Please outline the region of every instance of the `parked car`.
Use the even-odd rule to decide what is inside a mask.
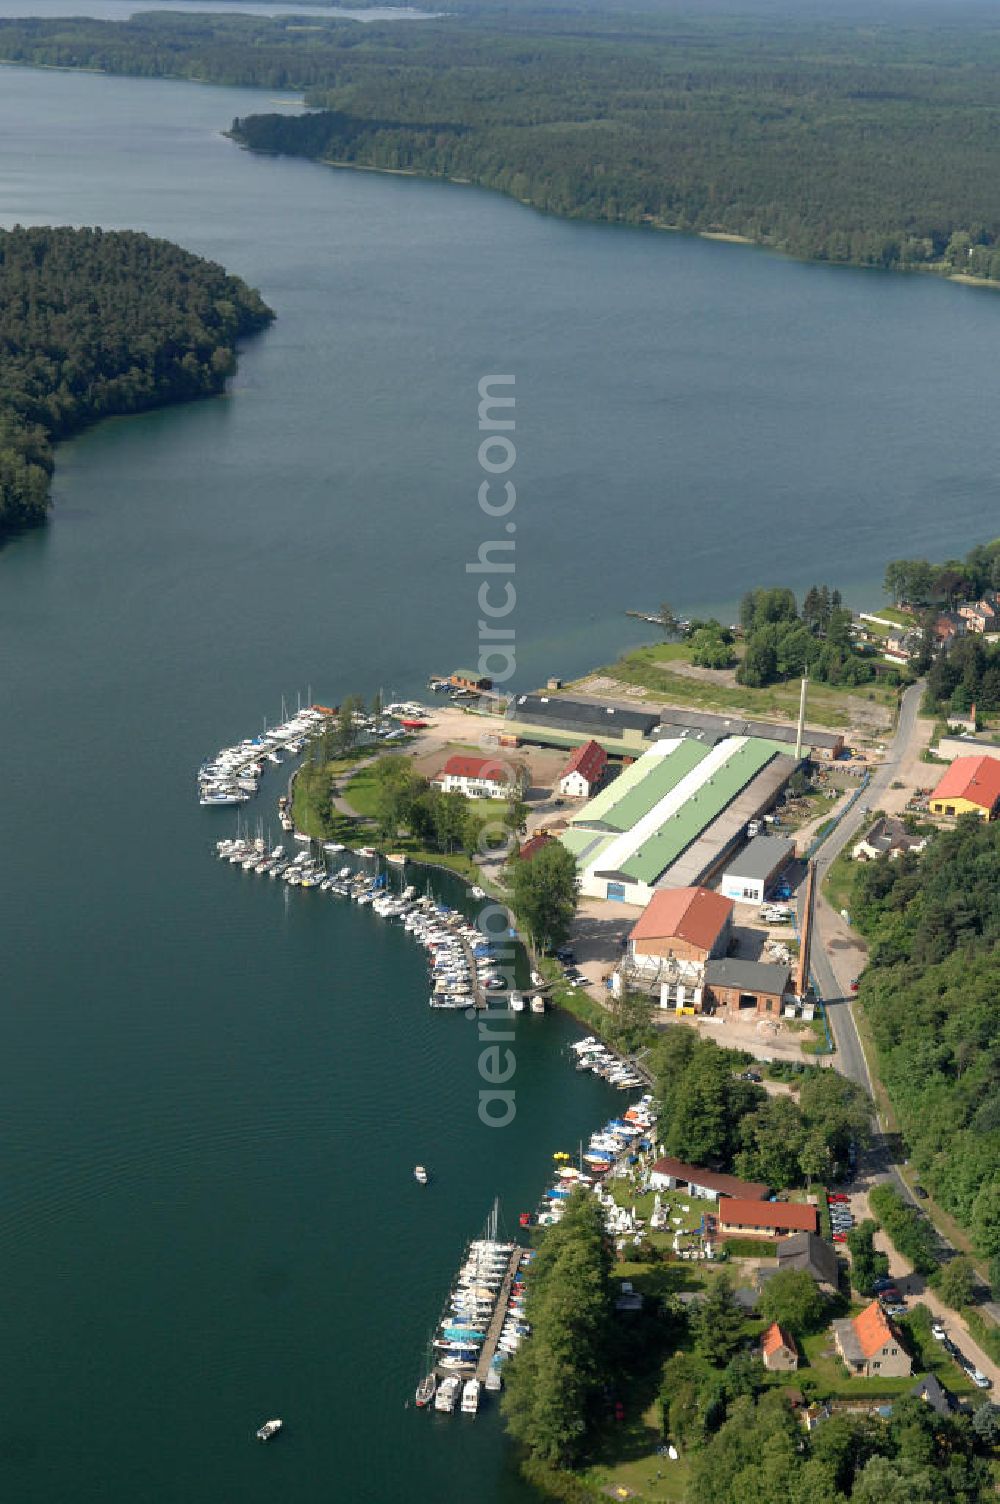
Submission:
[[[932,1323],[931,1330],[932,1337],[939,1342],[947,1342],[947,1337],[945,1329],[940,1322],[936,1321]]]
[[[893,1287],[894,1283],[893,1279],[888,1276],[882,1276],[874,1280],[872,1287],[876,1292]]]
[[[828,1203],[832,1204],[837,1203],[848,1203],[850,1198],[846,1193],[838,1192],[830,1192],[827,1197]]]
[[[922,1200],[928,1199],[928,1192],[919,1184],[914,1184],[913,1190],[915,1195]]]
[[[883,1306],[886,1314],[894,1317],[905,1316],[909,1310],[903,1302],[897,1302]]]
[[[762,1077],[758,1073],[751,1071],[747,1071],[740,1074],[738,1079],[750,1082],[759,1083],[762,1081]]]
[[[833,1231],[832,1240],[835,1243],[846,1243],[847,1239],[847,1235],[845,1231]]]
[[[859,978],[855,977],[850,981],[850,989],[851,993],[857,993],[859,989]]]
[[[973,1383],[980,1389],[987,1389],[991,1388],[991,1380],[977,1368],[972,1371],[971,1376]]]

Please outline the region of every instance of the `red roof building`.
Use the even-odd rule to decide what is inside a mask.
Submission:
[[[762,1200],[768,1193],[768,1187],[763,1184],[746,1182],[734,1176],[705,1169],[684,1162],[672,1156],[666,1156],[654,1162],[650,1175],[650,1182],[654,1189],[674,1189],[682,1184],[688,1187],[692,1195],[700,1195],[713,1199],[718,1196],[726,1196],[751,1200]]]
[[[457,791],[474,798],[482,797],[505,798],[511,779],[511,769],[503,759],[486,758],[457,754],[449,758],[435,780],[445,792]]]
[[[817,1208],[813,1205],[799,1203],[765,1202],[723,1197],[718,1204],[718,1224],[720,1233],[745,1233],[765,1235],[797,1231],[817,1232]]]
[[[523,860],[531,860],[544,847],[549,844],[552,838],[548,833],[542,832],[526,840],[520,847],[518,853],[519,858]]]
[[[560,775],[559,788],[561,793],[570,797],[589,797],[604,776],[608,760],[606,752],[593,739],[575,749]]]
[[[912,1371],[911,1359],[901,1344],[898,1334],[877,1300],[873,1300],[863,1311],[853,1318],[846,1318],[832,1323],[836,1347],[850,1372],[867,1377],[895,1377],[908,1376]]]
[[[703,887],[658,890],[631,931],[628,940],[630,955],[640,966],[642,957],[672,958],[680,962],[704,963],[710,958],[725,955],[728,948],[734,903],[718,893]]]
[[[1000,808],[1000,760],[986,756],[956,757],[930,796],[930,808],[935,814],[956,815],[972,812],[985,819],[993,819]]]
[[[799,1356],[793,1337],[774,1321],[763,1335],[761,1345],[762,1357],[765,1369],[772,1371],[796,1371],[798,1366]]]

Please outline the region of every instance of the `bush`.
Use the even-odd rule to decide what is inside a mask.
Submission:
[[[905,1202],[892,1187],[884,1184],[873,1187],[869,1195],[869,1204],[898,1252],[911,1262],[915,1271],[925,1276],[933,1272],[938,1268],[935,1237],[929,1223],[917,1213],[916,1209]]]

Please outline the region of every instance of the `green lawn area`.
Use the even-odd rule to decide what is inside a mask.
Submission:
[[[890,606],[880,606],[872,609],[871,614],[884,618],[904,627],[918,626],[918,620],[912,613],[905,612],[896,607]]]
[[[669,1246],[676,1231],[693,1232],[699,1227],[704,1211],[712,1209],[712,1204],[679,1191],[648,1192],[637,1196],[627,1183],[617,1180],[610,1183],[609,1188],[618,1205],[631,1208],[635,1204],[639,1216],[648,1222],[653,1211],[655,1196],[659,1193],[661,1206],[668,1209],[669,1227],[664,1232],[664,1240]],[[675,1216],[680,1218],[679,1225],[674,1223]]]
[[[731,1258],[774,1258],[776,1251],[776,1242],[767,1240],[754,1238],[728,1238],[725,1243],[727,1255]]]
[[[830,904],[838,913],[843,910],[851,913],[854,883],[858,870],[858,863],[845,851],[835,858],[822,885],[822,892]]]
[[[762,689],[692,678],[671,671],[669,664],[687,659],[689,652],[688,644],[664,643],[640,647],[626,654],[616,663],[597,671],[631,684],[645,686],[652,698],[705,710],[741,712],[748,715],[794,721],[798,713],[800,687],[798,679]],[[866,684],[850,689],[810,683],[807,718],[814,725],[842,729],[853,721],[849,700],[864,699],[885,709],[889,725],[895,717],[896,691],[890,686],[879,683]]]
[[[590,1029],[599,1034],[607,1033],[612,1019],[607,1011],[584,990],[571,987],[564,979],[562,968],[553,957],[541,957],[536,964],[543,977],[552,984],[550,995],[553,1002],[570,1013]]]

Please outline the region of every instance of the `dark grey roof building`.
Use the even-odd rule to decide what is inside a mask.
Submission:
[[[798,1232],[777,1243],[776,1252],[779,1271],[788,1269],[803,1270],[809,1274],[818,1285],[827,1287],[832,1291],[837,1291],[839,1280],[839,1267],[836,1254],[832,1246],[816,1234],[808,1232]]]
[[[705,968],[705,983],[713,989],[729,989],[743,993],[781,997],[787,989],[790,976],[790,967],[786,965],[753,961],[735,957],[707,961]]]

